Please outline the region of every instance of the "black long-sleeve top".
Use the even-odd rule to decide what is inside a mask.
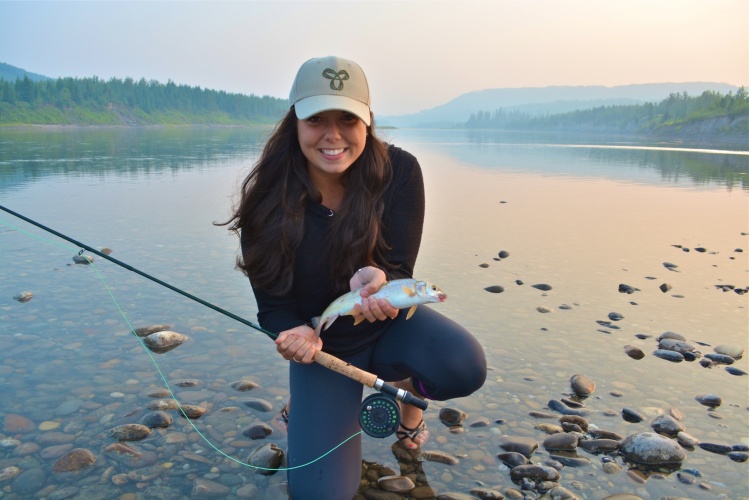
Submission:
[[[271,295],[253,286],[253,290],[258,306],[258,320],[263,328],[276,333],[310,323],[312,318],[320,315],[330,303],[347,290],[336,290],[326,264],[325,245],[328,229],[334,215],[331,210],[318,203],[309,202],[306,208],[304,223],[305,227],[302,241],[295,254],[294,277],[291,291],[284,296]],[[421,168],[415,157],[402,149],[389,145],[388,149],[393,171],[393,178],[384,194],[383,235],[390,248],[386,257],[389,264],[397,266],[395,271],[386,271],[388,280],[406,278],[411,279],[421,241],[425,207],[425,196]],[[337,319],[330,328],[322,332],[323,350],[337,356],[352,354],[375,342],[388,322],[363,322],[353,327],[352,316],[344,316]]]

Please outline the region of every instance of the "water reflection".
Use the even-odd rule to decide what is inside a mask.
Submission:
[[[27,129],[0,130],[0,189],[6,189],[47,176],[111,175],[122,176],[148,175],[161,171],[179,172],[234,158],[257,154],[271,129],[267,127],[242,128],[238,127],[215,128],[201,127],[154,127],[147,128],[75,128],[31,130]]]
[[[730,190],[734,188],[749,189],[749,154],[745,151],[730,151],[719,145],[714,148],[706,144],[667,143],[635,138],[620,139],[609,137],[555,134],[519,133],[483,130],[389,130],[387,135],[412,142],[420,142],[460,162],[492,169],[570,175],[580,177],[603,177],[632,182],[651,184],[669,183],[696,186],[724,186]]]

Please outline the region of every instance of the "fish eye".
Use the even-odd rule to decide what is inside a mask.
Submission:
[[[432,285],[431,288],[433,291],[436,291],[437,289],[436,285]]]

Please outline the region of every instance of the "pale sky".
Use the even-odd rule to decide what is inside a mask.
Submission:
[[[556,85],[615,85],[664,82],[708,81],[749,86],[749,0],[627,0],[361,1],[193,1],[167,2],[127,1],[48,2],[0,0],[0,61],[48,76],[150,79],[238,93],[286,97],[297,69],[308,58],[334,54],[357,61],[369,78],[375,115],[399,115],[436,107],[464,93],[488,88],[537,87]]]

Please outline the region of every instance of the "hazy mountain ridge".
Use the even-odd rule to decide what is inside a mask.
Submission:
[[[0,78],[9,81],[15,81],[17,78],[22,79],[26,76],[33,81],[40,81],[49,80],[53,78],[42,75],[26,71],[26,70],[13,66],[9,64],[0,62]]]
[[[680,94],[684,92],[693,96],[699,95],[707,90],[725,93],[737,91],[739,87],[727,84],[714,82],[686,82],[682,83],[666,83],[634,84],[608,87],[604,86],[560,86],[486,89],[466,93],[440,106],[412,114],[393,116],[377,116],[377,125],[401,127],[451,127],[464,125],[473,113],[482,112],[493,112],[500,109],[534,115],[554,114],[587,109],[603,106],[638,104],[661,101],[673,93]]]

